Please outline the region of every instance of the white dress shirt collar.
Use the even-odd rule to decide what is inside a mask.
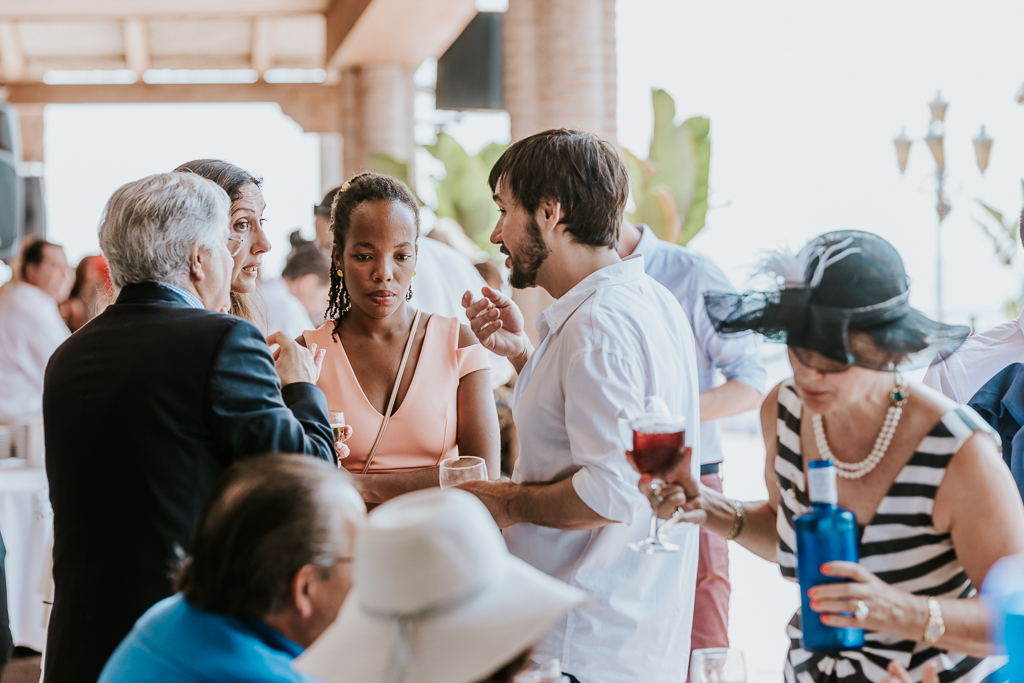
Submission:
[[[650,264],[659,247],[660,240],[651,228],[644,224],[634,226],[641,231],[641,236],[639,241],[632,254],[642,256],[645,264]]]
[[[537,329],[542,339],[549,334],[557,334],[562,327],[575,311],[601,287],[632,281],[644,276],[644,262],[642,258],[634,254],[614,264],[598,269],[583,279],[561,297],[555,300],[537,319]]]

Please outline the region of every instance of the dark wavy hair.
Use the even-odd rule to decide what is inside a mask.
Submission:
[[[339,256],[344,253],[345,242],[350,227],[351,215],[355,208],[366,202],[398,202],[410,209],[414,216],[416,240],[419,236],[420,224],[418,204],[415,197],[406,184],[397,178],[388,175],[372,172],[364,172],[354,176],[339,188],[332,205],[330,217],[330,229],[333,233],[335,250]],[[332,264],[328,306],[326,317],[334,321],[332,336],[339,336],[342,316],[351,308],[351,301],[344,283],[344,278],[338,275],[338,269]]]
[[[192,172],[215,183],[225,190],[232,202],[239,198],[241,188],[250,183],[258,188],[262,188],[263,178],[226,161],[214,159],[200,159],[187,162],[174,169],[175,172]],[[230,292],[231,308],[229,313],[255,324],[265,335],[267,325],[265,312],[258,292],[249,294]]]
[[[590,246],[616,248],[629,190],[629,179],[626,166],[613,145],[592,133],[570,129],[551,129],[512,143],[502,154],[491,169],[488,181],[493,192],[500,181],[514,199],[532,217],[544,199],[562,203],[561,223],[565,225],[565,231],[577,243]]]

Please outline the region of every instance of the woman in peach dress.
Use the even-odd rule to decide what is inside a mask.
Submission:
[[[418,207],[409,189],[399,180],[382,174],[364,173],[353,177],[336,196],[330,217],[334,237],[332,281],[327,322],[317,330],[304,333],[299,342],[328,350],[318,384],[325,393],[331,411],[343,411],[354,432],[346,444],[349,454],[341,462],[354,477],[367,503],[378,503],[410,491],[439,485],[439,461],[459,454],[483,457],[491,479],[499,476],[499,428],[490,384],[488,356],[469,329],[453,318],[423,314],[407,303],[414,281],[419,224]],[[390,403],[391,408],[385,429],[381,430]],[[408,358],[400,374],[404,355]]]

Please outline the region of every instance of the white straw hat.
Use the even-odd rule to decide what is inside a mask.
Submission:
[[[509,555],[490,513],[475,496],[457,489],[430,489],[406,494],[373,510],[356,541],[352,589],[336,622],[295,662],[295,667],[329,683],[473,683],[488,676],[535,642],[564,611],[587,600],[585,594]]]

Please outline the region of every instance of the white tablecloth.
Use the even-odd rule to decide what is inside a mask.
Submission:
[[[28,647],[41,652],[44,648],[46,637],[44,622],[49,610],[46,582],[41,580],[49,564],[52,534],[52,510],[49,502],[47,477],[44,469],[0,469],[0,532],[7,550],[5,563],[10,624],[15,645]]]

